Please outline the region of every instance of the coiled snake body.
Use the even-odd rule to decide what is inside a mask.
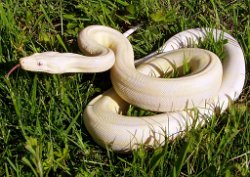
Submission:
[[[91,101],[84,110],[84,122],[86,127],[93,138],[98,144],[104,147],[109,146],[116,151],[126,152],[138,148],[139,145],[156,146],[164,144],[166,137],[174,137],[187,128],[187,126],[192,124],[195,118],[195,114],[192,108],[195,107],[199,112],[197,121],[201,123],[205,120],[206,116],[211,116],[215,107],[219,107],[223,111],[227,108],[229,101],[237,99],[243,88],[245,77],[245,66],[243,52],[237,41],[230,35],[219,30],[206,29],[200,28],[188,30],[177,34],[171,38],[160,48],[161,54],[154,53],[149,56],[136,61],[137,68],[135,67],[133,49],[128,39],[119,32],[111,28],[102,26],[95,25],[86,28],[79,33],[78,43],[81,49],[88,52],[91,56],[84,56],[76,54],[68,53],[46,52],[25,57],[20,60],[21,67],[26,70],[51,73],[84,72],[101,72],[110,69],[111,77],[113,88],[98,96]],[[195,48],[186,48],[190,42],[197,43],[206,37],[208,33],[212,33],[216,41],[221,35],[229,41],[223,46],[226,56],[222,63],[215,54],[206,50]],[[121,114],[128,108],[128,103],[149,110],[163,112],[153,116],[129,118]],[[180,68],[183,63],[183,59],[187,61],[191,68],[191,73],[184,77],[171,79],[161,78],[164,73],[175,66]]]

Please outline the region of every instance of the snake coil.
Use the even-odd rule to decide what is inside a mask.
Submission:
[[[86,127],[90,134],[97,143],[103,147],[110,146],[114,151],[127,152],[137,148],[141,145],[154,146],[163,145],[167,137],[173,138],[193,123],[195,115],[194,106],[199,113],[197,121],[203,124],[205,119],[213,114],[215,107],[219,107],[222,112],[227,108],[230,100],[236,100],[239,96],[242,90],[245,79],[245,65],[244,56],[241,48],[237,41],[230,35],[219,30],[199,28],[186,30],[177,34],[172,37],[160,48],[161,54],[155,52],[144,58],[134,61],[134,55],[132,47],[127,38],[119,32],[111,28],[102,26],[94,25],[86,28],[79,33],[78,41],[80,49],[90,54],[92,56],[83,56],[78,54],[66,53],[48,52],[37,54],[22,58],[20,62],[21,67],[26,70],[51,73],[100,72],[110,69],[110,75],[113,86],[113,88],[98,96],[91,101],[84,110],[84,122]],[[212,34],[216,42],[221,36],[228,41],[224,46],[226,56],[222,63],[215,54],[206,50],[195,48],[187,48],[190,42],[196,44],[205,39],[208,34]],[[177,67],[182,67],[184,58],[190,64],[191,72],[189,75],[179,78],[167,79],[161,78],[163,73],[174,67],[173,64]],[[149,110],[161,112],[162,113],[153,116],[129,118],[121,114],[128,108],[128,103]]]

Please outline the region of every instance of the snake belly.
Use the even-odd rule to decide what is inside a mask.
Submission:
[[[153,147],[164,145],[166,140],[174,138],[193,124],[194,120],[198,123],[203,124],[207,118],[213,115],[215,107],[219,107],[222,113],[227,108],[230,100],[236,100],[242,91],[245,79],[245,64],[243,52],[237,41],[230,34],[214,29],[207,29],[201,28],[186,30],[175,35],[171,38],[160,48],[161,54],[154,53],[150,55],[134,62],[133,50],[131,45],[127,39],[120,33],[108,27],[92,26],[87,28],[88,32],[93,30],[93,38],[103,45],[107,46],[114,51],[115,58],[115,62],[111,69],[111,79],[113,88],[98,96],[91,101],[84,110],[84,123],[89,133],[98,144],[103,147],[108,147],[115,151],[124,152],[128,152],[143,145]],[[216,42],[221,36],[228,41],[224,46],[226,56],[222,63],[215,54],[206,50],[195,48],[187,48],[191,43],[196,44],[205,39],[207,35],[212,33]],[[162,74],[174,64],[180,67],[184,59],[188,59],[192,72],[185,77],[169,79],[161,78]],[[130,117],[122,115],[128,107],[128,103],[146,109],[163,113],[152,116],[138,117]],[[108,38],[103,39],[104,31],[108,33]],[[84,40],[83,32],[78,36]],[[99,27],[102,34],[98,34]],[[83,47],[87,44],[81,44]],[[195,107],[195,111],[191,108]]]

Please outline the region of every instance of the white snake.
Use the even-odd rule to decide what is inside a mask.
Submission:
[[[198,122],[203,123],[205,119],[213,114],[213,107],[219,107],[223,112],[227,107],[230,100],[236,100],[243,89],[245,78],[245,64],[242,50],[237,41],[230,35],[219,30],[212,30],[200,28],[187,30],[177,34],[168,40],[159,50],[163,53],[155,56],[156,52],[149,56],[155,55],[153,58],[147,57],[137,61],[138,67],[135,67],[133,50],[131,45],[127,38],[119,32],[111,28],[102,26],[94,25],[86,28],[79,33],[78,43],[81,49],[88,52],[91,56],[83,56],[78,54],[50,52],[38,53],[21,59],[20,64],[23,69],[31,71],[52,73],[99,72],[105,71],[111,68],[111,79],[113,88],[98,96],[91,101],[87,106],[84,112],[84,122],[86,127],[90,134],[97,143],[103,147],[111,146],[109,147],[116,151],[126,152],[138,148],[139,145],[155,146],[163,145],[167,137],[174,137],[193,123],[195,116],[195,111],[191,108],[195,107],[199,111],[198,118]],[[207,30],[211,32],[217,41],[221,35],[229,41],[223,46],[226,56],[222,63],[216,55],[206,50],[195,48],[189,48],[181,49],[179,48],[187,47],[189,43],[197,43],[207,36]],[[161,78],[162,74],[175,65],[180,68],[185,58],[191,66],[191,74],[184,77],[171,79]],[[132,118],[122,115],[128,107],[128,103],[148,110],[165,112],[157,115],[137,118],[137,117]]]

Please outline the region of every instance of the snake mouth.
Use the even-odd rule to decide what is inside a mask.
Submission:
[[[47,65],[45,61],[38,58],[29,57],[25,57],[20,59],[20,67],[24,70],[34,72],[49,72]],[[33,54],[32,56],[34,56]]]
[[[33,65],[35,66],[37,65],[35,61],[32,60],[26,61],[28,58],[26,57],[21,59],[20,58],[20,62],[10,69],[8,72],[5,76],[5,77],[9,77],[13,72],[19,68],[22,68],[23,70],[32,71],[38,71],[42,70],[38,67],[32,67]]]
[[[31,66],[36,66],[36,60],[35,62],[35,60],[33,61],[34,60],[29,60],[29,58],[27,57],[23,57],[25,58],[21,58],[20,61],[20,66],[23,70],[32,71],[34,70],[34,67],[33,67]],[[35,67],[36,68],[38,67]]]

